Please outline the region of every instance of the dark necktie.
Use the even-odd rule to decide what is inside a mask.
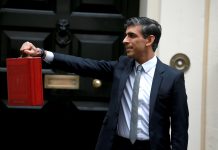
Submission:
[[[135,79],[133,87],[132,104],[131,116],[130,125],[130,131],[129,136],[130,140],[132,143],[132,144],[136,141],[137,135],[137,129],[138,113],[138,98],[139,86],[141,74],[142,66],[140,65],[138,66],[137,66]]]

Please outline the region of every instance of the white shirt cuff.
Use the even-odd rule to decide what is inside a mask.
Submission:
[[[54,59],[54,55],[53,52],[49,51],[46,51],[46,55],[44,59],[43,59],[45,62],[50,64],[53,60]]]

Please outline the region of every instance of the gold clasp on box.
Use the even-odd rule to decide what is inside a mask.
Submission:
[[[44,80],[44,87],[47,89],[79,89],[79,76],[77,75],[45,75]]]

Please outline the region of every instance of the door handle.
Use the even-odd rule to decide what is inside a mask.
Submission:
[[[102,81],[98,79],[93,79],[92,84],[93,87],[96,88],[100,88],[102,85]]]

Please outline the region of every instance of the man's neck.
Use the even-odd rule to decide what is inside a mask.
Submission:
[[[154,57],[155,55],[154,51],[153,53],[151,53],[147,55],[142,56],[135,60],[140,64],[142,64],[148,61]]]

